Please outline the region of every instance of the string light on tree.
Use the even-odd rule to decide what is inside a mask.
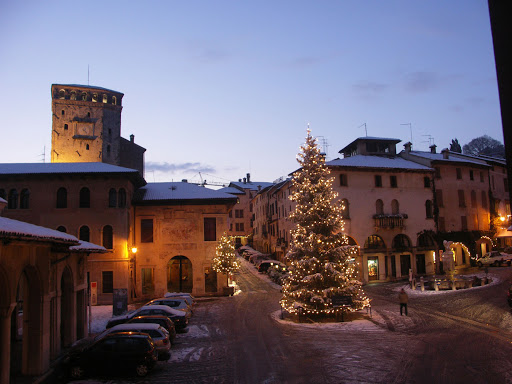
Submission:
[[[363,292],[361,283],[357,278],[355,259],[356,247],[348,246],[348,237],[344,235],[343,206],[337,198],[338,194],[331,188],[334,178],[329,176],[330,172],[325,164],[325,160],[308,126],[306,141],[297,157],[302,169],[294,173],[292,182],[295,191],[289,198],[296,203],[295,211],[289,215],[296,225],[292,232],[290,248],[287,257],[291,263],[289,276],[283,285],[283,295],[280,305],[290,313],[296,313],[299,306],[305,313],[319,315],[333,315],[342,308],[332,307],[332,296],[352,296],[353,305],[345,310],[354,311],[369,305],[369,300]]]
[[[228,236],[225,231],[223,235],[220,239],[216,247],[216,256],[212,262],[212,267],[216,272],[221,273],[225,273],[227,276],[227,284],[229,281],[229,275],[234,273],[240,268],[240,264],[235,252],[235,247],[233,238],[230,236]]]

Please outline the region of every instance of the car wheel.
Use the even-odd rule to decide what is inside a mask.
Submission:
[[[136,372],[137,376],[142,377],[146,376],[148,374],[149,370],[147,364],[143,363],[136,365]]]
[[[85,373],[84,369],[81,366],[77,365],[73,365],[70,370],[70,376],[74,379],[80,379],[84,377]]]

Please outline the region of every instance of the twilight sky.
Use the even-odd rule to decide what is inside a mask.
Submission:
[[[16,1],[0,0],[0,105],[3,126],[0,141],[0,162],[33,162],[50,161],[51,139],[51,83],[87,84],[90,67],[90,84],[123,92],[122,135],[127,138],[134,133],[136,143],[146,148],[146,181],[200,181],[199,171],[207,181],[227,182],[239,179],[249,172],[254,181],[272,181],[297,169],[296,155],[305,138],[307,125],[325,142],[329,160],[339,156],[338,151],[356,138],[367,135],[402,139],[398,151],[412,136],[413,150],[428,150],[429,142],[445,149],[455,137],[462,145],[485,133],[503,143],[500,112],[487,0],[377,0],[359,1],[345,0],[305,1],[300,0],[216,1]]]

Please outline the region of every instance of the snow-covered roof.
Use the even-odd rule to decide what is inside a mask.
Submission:
[[[0,237],[12,238],[12,237],[28,239],[29,240],[44,240],[64,243],[73,244],[79,244],[79,240],[74,236],[55,230],[20,221],[11,219],[4,217],[0,217]]]
[[[75,251],[81,252],[104,253],[109,251],[105,248],[105,247],[85,241],[79,240],[80,245],[72,246],[71,245],[70,250]]]
[[[1,197],[0,198],[0,203],[8,204],[7,203],[7,201]]]
[[[432,161],[451,162],[467,163],[470,164],[486,165],[485,160],[483,159],[474,158],[461,156],[457,153],[450,152],[448,159],[445,159],[443,153],[435,153],[419,151],[410,151],[410,155],[424,158],[428,159]]]
[[[392,141],[399,142],[402,140],[395,138],[388,138],[378,137],[366,136],[364,137],[360,137],[356,138],[353,142],[360,140],[368,140],[375,141],[373,140],[384,141]]]
[[[243,195],[244,193],[244,192],[236,188],[232,187],[226,187],[219,189],[216,191],[232,194],[239,195]]]
[[[0,175],[19,174],[50,174],[65,173],[69,174],[84,173],[138,173],[138,171],[134,169],[126,168],[105,163],[99,162],[85,162],[81,163],[0,163]]]
[[[273,184],[272,182],[245,182],[241,181],[243,182],[231,182],[229,186],[233,185],[239,188],[252,190],[253,191],[257,191]]]
[[[393,157],[369,155],[356,155],[345,158],[332,160],[325,163],[327,166],[346,167],[371,168],[399,169],[412,170],[433,171],[432,168],[410,161],[404,159],[400,157]]]
[[[185,182],[162,182],[158,183],[149,183],[145,186],[138,189],[136,193],[135,200],[137,202],[162,201],[167,201],[200,200],[204,202],[211,200],[229,200],[236,201],[237,198],[233,195],[193,184]]]

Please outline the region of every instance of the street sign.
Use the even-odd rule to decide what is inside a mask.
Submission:
[[[352,296],[333,296],[332,299],[333,307],[347,306],[351,306],[353,303]]]

